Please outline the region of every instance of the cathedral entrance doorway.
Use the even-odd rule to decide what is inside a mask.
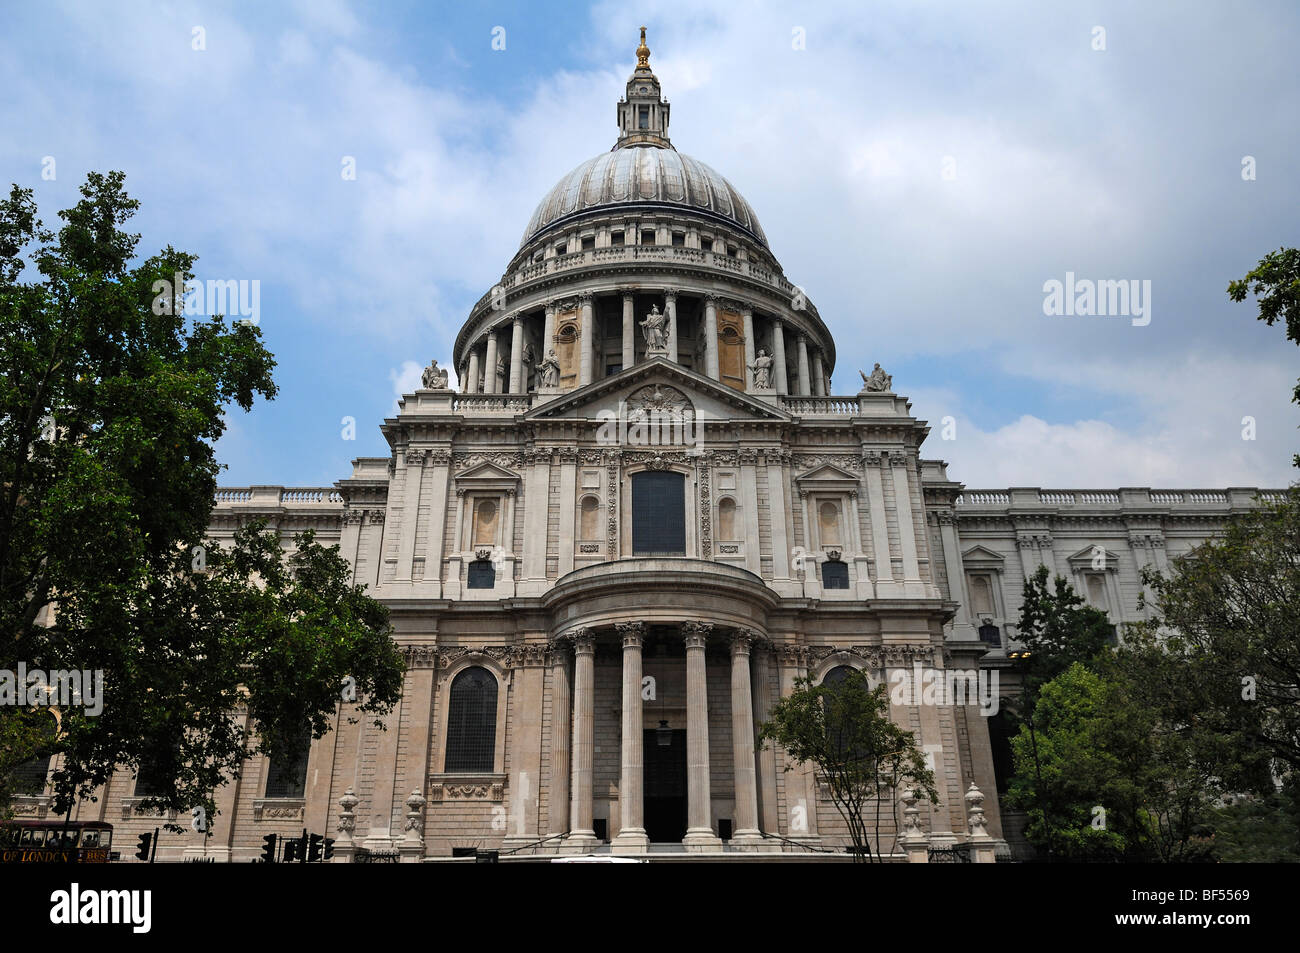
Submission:
[[[687,766],[687,732],[683,730],[672,730],[670,745],[659,745],[656,729],[645,730],[643,740],[644,764],[644,824],[649,840],[653,843],[681,843],[686,832],[688,815]]]

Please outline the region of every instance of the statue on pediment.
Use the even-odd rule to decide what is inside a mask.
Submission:
[[[539,389],[552,389],[559,386],[560,368],[554,348],[548,351],[546,358],[538,365],[539,383]]]
[[[424,369],[422,376],[422,385],[424,389],[448,389],[448,370],[439,368],[435,358],[428,367]]]
[[[859,372],[864,382],[863,392],[889,392],[892,387],[892,376],[884,372],[880,364],[876,361],[873,371],[869,376],[860,370]]]
[[[753,374],[755,389],[762,390],[771,389],[771,376],[773,360],[765,347],[761,346],[754,362],[749,366]]]
[[[666,351],[668,345],[667,338],[667,316],[659,311],[657,304],[653,304],[652,309],[641,323],[648,351]]]

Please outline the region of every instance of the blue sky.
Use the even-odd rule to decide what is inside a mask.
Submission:
[[[1223,293],[1267,251],[1298,244],[1300,7],[1292,3],[830,4],[641,3],[373,4],[299,3],[36,4],[9,7],[0,47],[0,179],[33,187],[48,224],[91,170],[122,169],[142,208],[135,225],[145,254],[169,243],[199,255],[199,277],[261,281],[261,328],[278,361],[279,398],[234,414],[219,447],[227,484],[327,485],[349,474],[352,457],[387,453],[377,427],[432,356],[447,364],[455,334],[473,302],[501,276],[537,200],[569,169],[613,144],[615,103],[634,64],[639,25],[648,26],[653,65],[673,106],[673,144],[718,169],[749,198],[789,279],[805,287],[837,339],[836,394],[859,390],[858,370],[879,361],[934,430],[924,450],[970,486],[1278,486],[1290,481],[1300,415],[1287,398],[1300,369],[1300,350]],[[1152,316],[1144,328],[1123,317],[1044,316],[1043,283],[1070,272],[1081,278],[1151,280]],[[356,157],[356,180],[339,175],[344,155]],[[357,419],[356,440],[342,440],[342,417]],[[955,418],[955,440],[940,439],[940,420]],[[1242,180],[1243,157],[1254,157],[1256,179]],[[1242,440],[1243,417],[1255,418],[1255,440]],[[505,50],[492,49],[494,27],[505,28]]]

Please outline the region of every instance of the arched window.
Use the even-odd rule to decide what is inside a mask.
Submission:
[[[735,519],[736,507],[734,500],[728,497],[721,500],[718,505],[718,520],[717,539],[722,540],[732,540],[736,539]]]
[[[820,534],[820,541],[823,546],[842,545],[839,514],[839,507],[834,501],[826,501],[820,504],[818,511]]]
[[[632,475],[632,531],[633,553],[637,555],[685,555],[685,475],[669,471],[644,471]]]
[[[826,720],[826,727],[831,744],[831,751],[841,760],[847,758],[850,732],[846,724],[841,724],[834,711],[832,698],[823,698]],[[857,674],[857,670],[850,666],[842,665],[831,669],[823,676],[822,686],[834,690],[847,679]]]
[[[973,613],[976,617],[988,615],[995,615],[992,593],[988,577],[983,575],[976,575],[969,578]]]
[[[474,531],[472,545],[495,545],[497,536],[498,510],[496,501],[491,499],[479,500],[475,508]]]
[[[495,569],[491,560],[482,559],[469,562],[467,569],[467,589],[493,589],[495,584]]]
[[[821,565],[823,589],[849,589],[848,565],[844,562],[839,560],[827,560]]]
[[[450,689],[444,771],[449,772],[492,772],[495,767],[495,738],[497,714],[497,681],[489,670],[476,666],[465,669],[453,679]]]
[[[594,496],[583,497],[580,510],[580,540],[599,540],[599,502]]]

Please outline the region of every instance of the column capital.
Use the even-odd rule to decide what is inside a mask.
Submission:
[[[635,622],[615,623],[615,627],[622,639],[623,648],[640,647],[643,643],[646,626],[644,622]]]
[[[523,318],[522,314],[517,313],[511,317],[512,327],[517,327],[522,325]]]
[[[663,288],[662,291],[666,300],[675,300],[679,292],[677,288],[673,287]]]
[[[589,307],[594,297],[594,292],[582,292],[578,294],[578,300],[581,305]]]
[[[568,631],[564,637],[571,641],[576,655],[587,655],[594,654],[594,634],[589,627],[581,626]]]
[[[714,623],[695,622],[691,621],[682,624],[683,637],[687,648],[704,648],[714,628]]]
[[[785,322],[779,315],[773,315],[770,319],[774,327],[779,329],[783,327]]]
[[[732,656],[749,655],[759,636],[753,629],[739,628],[732,632],[729,638],[729,642]]]

